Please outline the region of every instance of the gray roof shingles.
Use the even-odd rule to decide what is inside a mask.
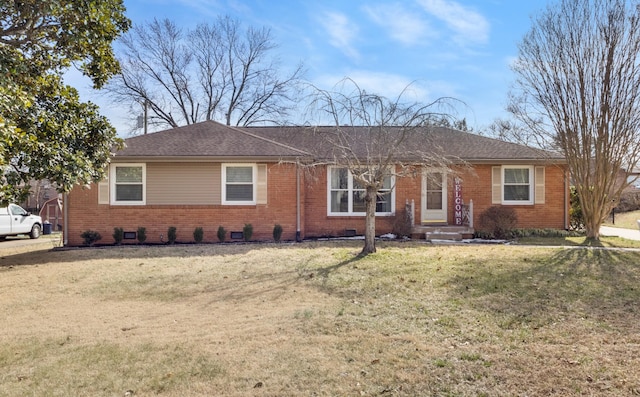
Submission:
[[[116,157],[272,157],[276,158],[301,156],[306,154],[292,147],[257,136],[253,134],[212,121],[206,121],[190,125],[125,139],[125,148],[116,152]]]
[[[330,133],[333,127],[280,127],[276,126],[262,127],[231,127],[212,121],[208,121],[126,139],[126,147],[116,153],[116,157],[197,157],[276,158],[317,157],[319,153],[329,153],[322,135]],[[506,160],[533,160],[550,159],[556,161],[563,161],[561,155],[470,133],[442,127],[428,127],[427,131],[419,131],[414,134],[414,139],[407,139],[403,144],[402,150],[408,153],[430,150],[439,150],[442,155],[467,161]],[[368,134],[366,127],[345,127],[354,138],[356,152],[363,153],[367,150]]]

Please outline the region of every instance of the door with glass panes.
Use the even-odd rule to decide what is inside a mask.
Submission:
[[[447,182],[446,173],[440,170],[434,169],[425,169],[423,173],[422,182],[422,191],[421,218],[422,224],[447,224]]]

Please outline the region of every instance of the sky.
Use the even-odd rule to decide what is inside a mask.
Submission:
[[[297,0],[124,0],[127,15],[135,25],[166,17],[186,28],[226,15],[238,18],[246,26],[270,28],[278,46],[274,52],[280,57],[282,70],[291,70],[302,61],[306,70],[304,78],[320,88],[330,89],[347,76],[368,92],[395,98],[409,85],[405,99],[428,103],[440,97],[456,98],[455,117],[466,121],[475,131],[487,127],[494,119],[508,117],[505,107],[509,90],[515,78],[509,66],[516,57],[518,44],[531,25],[531,17],[542,11],[549,1],[543,0]],[[78,89],[82,100],[96,103],[122,136],[130,134],[129,107],[111,102],[104,92],[93,91],[88,81],[75,72],[70,72],[65,81]]]

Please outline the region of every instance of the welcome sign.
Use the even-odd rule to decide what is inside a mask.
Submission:
[[[454,221],[455,225],[461,226],[463,223],[463,206],[464,202],[462,196],[462,181],[460,177],[455,177],[454,182]]]

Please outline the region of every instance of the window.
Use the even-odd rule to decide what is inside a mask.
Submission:
[[[255,164],[223,164],[222,171],[222,204],[247,205],[252,205],[256,204],[256,175],[257,173]]]
[[[111,164],[112,183],[111,190],[111,203],[115,205],[145,205],[145,191],[146,169],[145,164]]]
[[[502,200],[504,204],[533,204],[533,167],[525,166],[503,166],[503,193]]]
[[[27,216],[28,214],[28,212],[21,207],[17,205],[10,205],[9,207],[9,211],[11,215],[18,216]]]
[[[364,187],[354,180],[353,176],[349,170],[345,168],[335,167],[330,167],[328,175],[328,215],[364,215],[366,210],[365,197],[366,191]],[[376,215],[389,215],[393,213],[394,203],[394,193],[392,189],[393,180],[393,176],[387,176],[384,181],[383,188],[379,190],[376,205]]]

